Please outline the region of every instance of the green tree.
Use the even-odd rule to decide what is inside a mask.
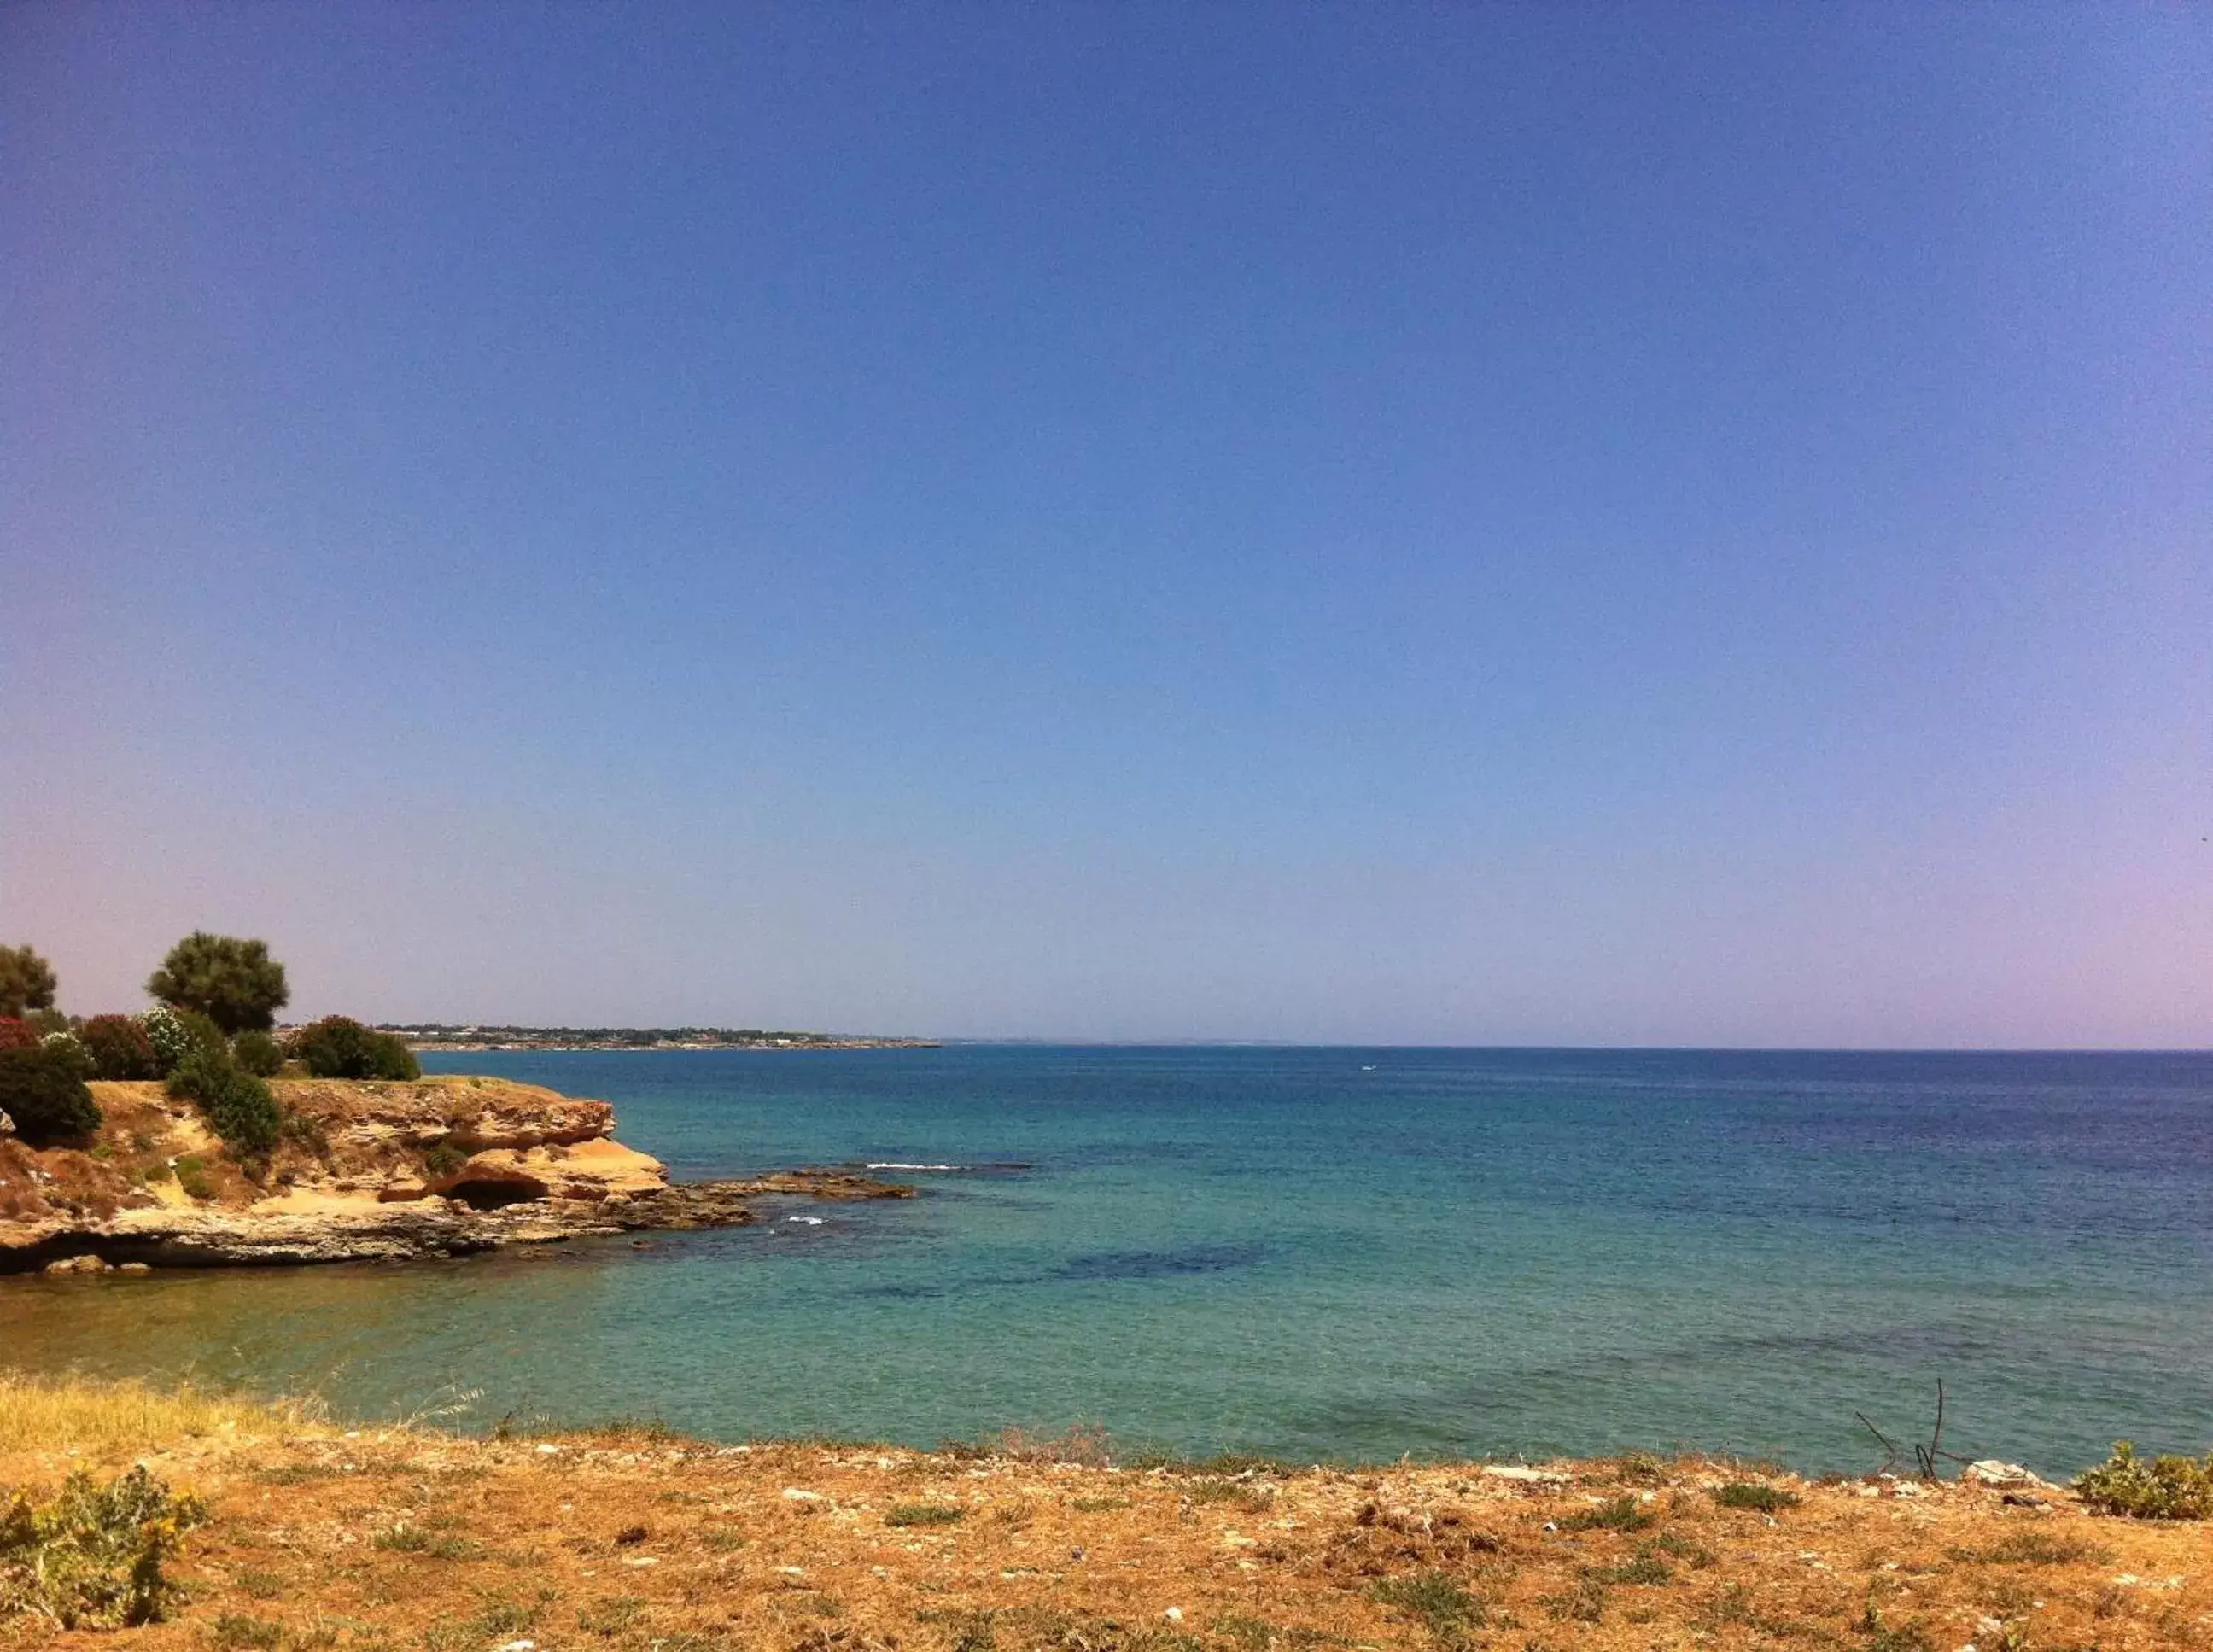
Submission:
[[[0,946],[0,1016],[21,1018],[29,1011],[51,1009],[55,1002],[57,978],[51,964],[27,945],[12,947]]]
[[[180,1009],[195,1010],[208,1016],[228,1036],[247,1029],[268,1030],[274,1023],[274,1013],[290,1000],[283,966],[271,958],[265,942],[196,931],[176,944],[145,984],[150,996]]]

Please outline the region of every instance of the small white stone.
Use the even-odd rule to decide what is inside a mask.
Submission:
[[[1184,1615],[1182,1610],[1180,1606],[1172,1606],[1166,1609],[1163,1615],[1171,1621],[1180,1622]]]

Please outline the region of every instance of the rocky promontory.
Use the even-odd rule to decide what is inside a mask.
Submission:
[[[241,1164],[228,1155],[191,1105],[154,1083],[100,1082],[90,1086],[104,1117],[96,1138],[78,1147],[40,1149],[0,1133],[0,1272],[131,1267],[293,1264],[444,1256],[626,1231],[738,1226],[755,1220],[749,1201],[772,1194],[846,1200],[909,1196],[913,1190],[835,1170],[790,1170],[744,1181],[672,1184],[661,1162],[615,1141],[611,1106],[499,1078],[442,1076],[405,1082],[277,1080],[270,1086],[286,1119],[283,1140],[266,1162]]]

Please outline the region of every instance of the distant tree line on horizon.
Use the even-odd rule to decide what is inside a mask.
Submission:
[[[0,1108],[15,1134],[34,1147],[88,1143],[103,1119],[87,1081],[161,1081],[172,1094],[191,1101],[234,1160],[254,1180],[265,1173],[268,1158],[288,1131],[307,1141],[308,1128],[278,1103],[265,1081],[271,1076],[405,1080],[420,1077],[420,1066],[404,1039],[336,1015],[277,1034],[275,1014],[290,1001],[286,973],[263,941],[195,931],[174,945],[145,984],[155,1007],[136,1014],[64,1015],[54,1007],[58,984],[52,966],[29,946],[0,946]]]
[[[567,1041],[642,1045],[680,1042],[763,1043],[778,1039],[796,1043],[836,1043],[844,1041],[841,1035],[826,1033],[704,1027],[539,1027],[507,1024],[380,1023],[381,1029],[421,1043],[503,1041]]]

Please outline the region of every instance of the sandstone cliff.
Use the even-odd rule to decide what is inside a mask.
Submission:
[[[189,1103],[168,1096],[159,1084],[102,1082],[91,1087],[106,1118],[97,1139],[82,1149],[34,1149],[15,1137],[0,1135],[0,1273],[44,1268],[322,1262],[459,1253],[515,1243],[643,1228],[739,1225],[754,1219],[742,1200],[758,1193],[792,1192],[832,1198],[901,1196],[911,1191],[832,1173],[791,1173],[753,1182],[672,1186],[660,1161],[614,1141],[611,1106],[495,1077],[441,1076],[405,1082],[279,1080],[271,1086],[288,1119],[283,1142],[266,1166],[241,1166],[227,1156]]]

